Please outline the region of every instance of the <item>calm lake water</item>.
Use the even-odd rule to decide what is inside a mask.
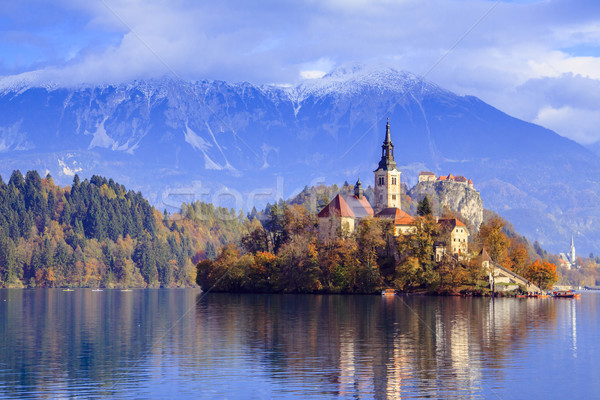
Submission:
[[[414,296],[409,297],[349,296],[201,294],[199,290],[105,290],[101,293],[79,288],[72,292],[38,289],[30,290],[0,290],[0,398],[300,398],[491,398],[495,399],[568,398],[600,398],[600,337],[599,328],[600,294],[586,293],[579,299],[504,299]]]

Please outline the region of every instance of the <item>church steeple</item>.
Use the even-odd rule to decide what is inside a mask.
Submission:
[[[394,159],[394,146],[391,140],[389,118],[387,119],[386,132],[385,139],[382,146],[382,157],[378,165],[378,169],[387,170],[393,170],[398,168]]]
[[[375,194],[374,205],[374,209],[376,214],[386,208],[401,208],[401,198],[400,177],[401,173],[398,169],[394,157],[394,146],[391,140],[389,117],[386,126],[386,130],[385,139],[382,146],[382,156],[377,168],[374,172],[375,177],[374,196]]]
[[[571,263],[575,264],[576,260],[576,255],[574,243],[573,234],[571,238],[571,242],[570,253]]]

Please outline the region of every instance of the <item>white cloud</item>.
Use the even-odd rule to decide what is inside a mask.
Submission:
[[[600,113],[596,110],[575,109],[568,106],[558,108],[546,107],[540,110],[534,122],[551,129],[562,135],[570,138],[582,144],[589,144],[597,141],[600,136]]]
[[[66,48],[61,61],[47,49],[40,54],[51,54],[34,65],[36,72],[19,77],[42,82],[50,80],[61,84],[104,83],[174,74],[185,79],[215,79],[283,84],[295,83],[300,79],[314,79],[338,65],[353,62],[387,64],[419,74],[459,94],[472,94],[515,116],[537,122],[550,121],[547,110],[560,110],[568,106],[594,118],[597,105],[590,89],[583,87],[580,99],[568,88],[566,76],[581,76],[594,88],[600,81],[600,3],[595,0],[570,0],[497,2],[486,0],[450,0],[446,1],[336,0],[283,2],[276,0],[266,0],[258,3],[235,0],[204,2],[185,0],[144,2],[123,0],[91,1],[60,0],[54,7],[68,15],[54,28],[66,30],[56,39],[37,32],[38,41],[28,38],[28,43],[41,46],[52,40],[66,41],[89,37],[88,42],[56,43],[51,48]],[[585,121],[573,120],[577,138],[600,137]],[[36,15],[29,28],[35,33],[38,25],[53,26],[52,15],[62,14],[47,12],[48,16]],[[543,97],[536,91],[543,82],[548,87]],[[592,54],[578,54],[580,45],[592,50]],[[25,4],[24,11],[39,9]],[[0,58],[0,67],[11,63]],[[566,112],[563,118],[576,114]]]
[[[326,71],[312,70],[302,70],[304,71],[300,71],[300,77],[304,79],[317,79],[322,77],[327,73]]]

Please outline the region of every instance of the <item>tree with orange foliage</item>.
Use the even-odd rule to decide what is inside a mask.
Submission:
[[[535,283],[539,287],[544,290],[549,290],[558,281],[558,277],[556,271],[556,265],[553,264],[546,261],[540,260],[538,259],[532,264],[528,267],[525,277]]]

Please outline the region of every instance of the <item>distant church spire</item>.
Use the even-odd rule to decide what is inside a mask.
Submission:
[[[386,132],[385,139],[382,146],[382,157],[379,163],[378,169],[389,170],[397,169],[396,163],[394,159],[394,149],[393,151],[394,146],[392,143],[391,138],[389,120],[389,116],[387,119]]]
[[[573,265],[576,261],[576,256],[574,242],[573,236],[572,234],[571,241],[570,253],[571,259],[571,263],[573,263]]]

